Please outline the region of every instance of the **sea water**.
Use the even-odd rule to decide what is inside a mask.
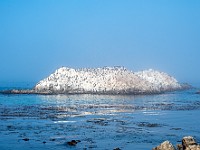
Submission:
[[[149,150],[158,145],[163,141],[168,140],[175,145],[181,142],[181,137],[191,135],[200,143],[200,95],[195,94],[195,90],[188,90],[186,91],[173,92],[162,94],[137,96],[129,95],[125,96],[121,95],[0,95],[0,150],[31,150],[46,149],[59,150],[74,149],[87,150],[91,149],[98,150],[111,150],[117,148],[124,150]],[[75,146],[71,146],[66,143],[72,140],[76,140],[80,141]]]

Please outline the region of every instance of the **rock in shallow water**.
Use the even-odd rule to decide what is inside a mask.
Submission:
[[[79,140],[72,140],[66,143],[70,146],[76,146],[77,144],[78,143],[82,141]]]
[[[182,144],[177,144],[177,149],[180,150],[200,150],[200,145],[196,143],[195,139],[191,136],[185,136],[187,137],[183,137],[182,142]],[[152,149],[153,150],[175,150],[174,146],[168,141],[166,141],[160,144],[160,145]]]
[[[21,140],[28,141],[29,141],[29,138],[25,138]]]
[[[183,150],[200,150],[200,145],[197,144],[195,140],[192,136],[187,136],[182,139],[182,144]]]
[[[200,91],[197,91],[196,94],[200,94]]]
[[[153,150],[175,150],[174,146],[168,141],[166,141],[162,143],[158,146],[152,149]]]

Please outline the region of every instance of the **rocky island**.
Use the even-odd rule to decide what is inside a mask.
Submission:
[[[115,67],[91,68],[74,69],[72,68],[62,67],[56,70],[56,71],[46,78],[38,82],[32,90],[18,90],[4,91],[4,93],[21,94],[153,94],[184,89],[185,85],[180,84],[175,78],[171,76],[166,73],[158,71],[151,69],[137,72],[133,72],[123,67]]]

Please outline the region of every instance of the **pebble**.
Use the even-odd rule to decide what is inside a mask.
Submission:
[[[29,138],[25,138],[21,140],[28,141],[29,141]]]
[[[66,143],[71,146],[76,146],[77,143],[82,142],[79,140],[72,140]]]

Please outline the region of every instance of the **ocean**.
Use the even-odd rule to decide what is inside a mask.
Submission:
[[[112,150],[118,148],[122,150],[150,150],[164,141],[168,140],[175,145],[181,142],[182,137],[190,135],[194,137],[200,143],[200,118],[200,94],[195,94],[196,90],[179,91],[155,95],[141,95],[143,96],[123,95],[0,95],[0,150],[56,150],[76,149],[81,150]],[[72,146],[67,143],[75,139],[78,143]],[[1,90],[9,88],[1,88]]]

